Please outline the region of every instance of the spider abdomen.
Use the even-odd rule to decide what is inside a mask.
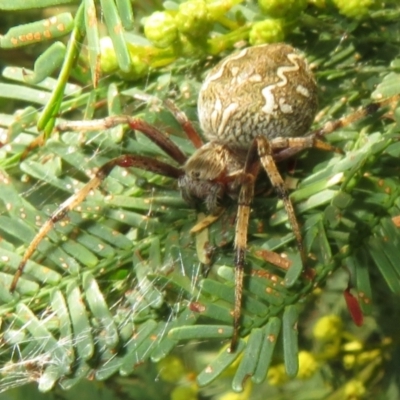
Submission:
[[[216,140],[246,148],[256,136],[264,136],[269,139],[277,137],[291,137],[302,136],[309,130],[317,111],[317,86],[313,75],[306,61],[300,53],[289,45],[280,43],[261,45],[247,48],[224,59],[213,68],[206,78],[199,93],[198,110],[200,124],[207,139],[211,141]]]

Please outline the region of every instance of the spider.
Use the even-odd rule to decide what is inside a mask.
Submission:
[[[233,313],[233,333],[230,345],[230,352],[235,350],[239,334],[248,225],[257,176],[263,168],[284,205],[293,231],[303,268],[307,265],[307,257],[303,245],[300,227],[295,215],[294,208],[275,162],[286,158],[306,148],[314,147],[330,151],[339,150],[319,139],[335,130],[376,111],[388,102],[373,103],[343,118],[328,123],[318,130],[308,132],[318,109],[317,96],[317,84],[307,62],[299,51],[284,43],[248,47],[221,60],[209,73],[201,87],[198,100],[198,115],[201,128],[208,142],[204,143],[184,114],[168,101],[164,102],[180,123],[187,136],[197,149],[189,159],[175,143],[156,128],[142,120],[126,116],[114,116],[99,120],[64,123],[58,126],[59,131],[107,128],[121,124],[128,124],[131,129],[141,131],[177,162],[177,166],[152,158],[134,154],[122,155],[104,164],[81,190],[63,202],[42,226],[26,250],[11,283],[10,292],[15,290],[26,263],[56,222],[64,218],[68,212],[81,203],[92,190],[96,189],[115,167],[135,167],[177,179],[179,188],[184,199],[191,203],[203,201],[212,215],[217,215],[225,197],[233,198],[237,203],[237,214],[234,244],[235,252],[235,301]]]

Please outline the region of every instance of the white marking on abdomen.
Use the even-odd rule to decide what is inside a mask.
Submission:
[[[230,118],[237,109],[238,108],[238,104],[236,103],[230,103],[224,110],[222,114],[222,118],[218,129],[218,135],[221,136],[223,135],[223,130],[224,132],[227,123]]]
[[[209,75],[204,82],[201,89],[202,91],[207,90],[208,86],[212,80],[213,81],[220,79],[224,73],[225,68],[227,63],[231,62],[230,61],[239,59],[245,56],[248,50],[247,48],[241,51],[237,54],[227,58],[222,64],[218,70],[213,74]]]
[[[297,92],[305,97],[310,97],[310,96],[309,92],[307,88],[301,85],[297,85],[295,91],[296,89],[296,93]]]
[[[266,114],[271,114],[276,107],[274,96],[271,91],[277,87],[282,87],[287,84],[288,80],[285,74],[289,72],[294,72],[300,69],[299,65],[296,61],[296,59],[301,58],[298,54],[291,53],[286,56],[293,65],[294,66],[283,66],[278,68],[276,74],[281,80],[276,83],[269,85],[262,89],[261,93],[265,99],[265,104],[262,108],[262,111]],[[280,103],[281,108],[282,112],[286,112],[282,110],[282,107]]]
[[[280,98],[279,101],[279,106],[280,110],[284,113],[288,113],[288,114],[293,112],[292,106],[289,104],[285,103],[285,99],[284,98]]]

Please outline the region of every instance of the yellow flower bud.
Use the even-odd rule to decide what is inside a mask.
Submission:
[[[370,7],[374,5],[375,0],[332,0],[333,4],[339,9],[339,13],[347,17],[352,18],[359,19],[368,14]]]
[[[364,385],[361,381],[357,380],[351,380],[345,385],[344,392],[344,399],[352,400],[361,399],[366,392],[365,386]]]
[[[343,327],[342,321],[339,316],[333,315],[329,315],[323,317],[318,320],[314,327],[313,332],[314,337],[318,340],[323,341],[330,341],[341,336]]]
[[[326,1],[324,0],[308,0],[308,3],[313,5],[319,8],[325,8],[326,6]]]
[[[178,38],[178,31],[177,26],[175,20],[173,16],[166,12],[155,12],[145,20],[144,31],[146,38],[153,42],[156,47],[165,48],[173,44]]]
[[[289,18],[297,16],[300,12],[304,10],[307,4],[307,0],[258,0],[259,5],[262,11],[269,16],[273,18]]]
[[[197,392],[198,392],[196,387],[192,386],[179,386],[174,389],[171,394],[171,400],[196,400],[198,399]]]
[[[267,375],[267,379],[270,385],[276,386],[281,385],[288,381],[288,377],[285,370],[285,366],[282,364],[278,364],[278,365],[271,367],[268,371]]]
[[[208,34],[208,33],[212,27],[213,22],[209,13],[206,2],[203,0],[190,0],[180,4],[178,12],[175,17],[175,20],[179,31],[184,34],[193,37],[203,37]]]
[[[118,64],[114,47],[112,41],[110,37],[103,37],[100,41],[100,50],[101,48],[100,57],[100,65],[101,71],[107,74],[113,72],[118,69]]]
[[[185,369],[181,359],[175,356],[168,356],[158,362],[157,367],[160,376],[162,380],[173,383],[179,381],[183,377],[185,373]]]
[[[254,23],[249,34],[249,41],[252,45],[256,45],[266,43],[271,43],[280,42],[284,41],[285,36],[284,33],[283,24],[282,20],[274,19],[269,19]]]
[[[308,379],[312,377],[315,373],[319,367],[318,363],[312,353],[305,351],[300,351],[299,354],[299,371],[297,377],[300,379]]]

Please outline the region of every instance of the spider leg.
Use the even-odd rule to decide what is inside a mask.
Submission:
[[[195,148],[200,148],[204,144],[200,136],[196,130],[193,125],[187,117],[186,114],[179,109],[172,100],[166,99],[161,102],[170,112],[181,126],[183,130],[186,134],[187,138],[191,141]],[[138,94],[134,94],[134,98],[147,102],[151,102],[160,103],[161,100],[158,97],[143,93]]]
[[[171,100],[167,99],[163,102],[165,106],[171,113],[179,123],[186,134],[186,135],[196,148],[200,148],[204,144],[200,136],[196,130],[193,125],[187,117],[185,113],[180,110]]]
[[[332,121],[328,121],[322,128],[315,130],[310,133],[310,136],[322,137],[336,130],[347,126],[363,118],[373,114],[383,107],[397,103],[400,99],[400,95],[396,95],[384,100],[379,102],[371,103],[363,107],[348,115],[336,120]]]
[[[136,155],[124,155],[111,160],[98,169],[94,177],[76,193],[63,202],[42,226],[26,250],[18,267],[14,275],[10,288],[10,292],[15,291],[18,281],[22,274],[26,264],[40,243],[47,235],[52,228],[54,224],[64,218],[67,213],[82,203],[89,193],[99,187],[102,182],[111,172],[116,165],[124,168],[133,167],[139,168],[162,175],[178,179],[183,173],[181,170],[167,163],[148,157]]]
[[[240,325],[241,310],[243,289],[245,259],[245,255],[247,244],[247,237],[251,202],[254,196],[254,191],[255,181],[260,168],[260,161],[257,155],[257,148],[255,140],[248,153],[245,166],[243,170],[241,188],[239,194],[234,246],[236,251],[235,256],[235,297],[233,317],[234,318],[233,327],[233,333],[230,346],[230,352],[234,352],[237,344]]]
[[[235,350],[237,344],[240,325],[245,259],[250,211],[250,205],[254,195],[254,187],[256,178],[261,164],[266,172],[274,188],[283,202],[293,231],[295,236],[296,243],[300,253],[303,266],[306,266],[306,258],[299,226],[292,203],[289,197],[282,178],[275,163],[273,153],[274,147],[271,142],[263,136],[258,136],[253,142],[248,153],[245,166],[243,172],[241,189],[239,195],[236,227],[235,234],[235,247],[236,251],[235,260],[235,295],[233,333],[230,348],[231,353]],[[312,148],[313,140],[309,141],[298,141],[292,138],[288,139],[277,138],[275,141],[275,147],[282,148],[292,143],[298,146],[305,144]]]
[[[280,151],[274,155],[275,161],[280,161],[290,157],[307,147],[317,147],[327,151],[328,149],[314,145],[321,142],[319,139],[324,136],[329,134],[339,129],[350,125],[359,120],[375,113],[380,109],[387,106],[394,106],[400,99],[400,94],[381,101],[369,104],[348,115],[336,120],[327,122],[324,126],[319,129],[312,131],[303,138],[293,138],[290,140],[297,139],[302,139],[306,141],[310,140],[311,145],[290,147]]]
[[[276,165],[273,153],[273,146],[265,137],[260,136],[255,139],[257,146],[260,161],[270,180],[272,185],[283,202],[290,223],[294,234],[297,246],[300,252],[303,266],[306,264],[306,257],[299,225],[294,210],[293,205],[290,199],[282,177],[279,172]]]
[[[343,154],[343,150],[313,136],[305,136],[307,137],[302,137],[282,138],[280,137],[270,140],[270,145],[273,150],[285,149],[285,150],[274,154],[274,161],[280,161],[282,155],[286,149],[290,149],[295,148],[297,151],[309,148],[316,148],[324,151],[328,151]]]
[[[187,158],[186,156],[175,143],[154,126],[140,119],[122,115],[123,116],[110,116],[102,119],[83,121],[69,121],[63,122],[57,125],[56,129],[61,132],[71,130],[79,130],[84,131],[108,129],[121,124],[128,124],[131,129],[140,131],[163,150],[167,154],[182,166],[186,162]]]
[[[270,141],[262,136],[257,137],[250,148],[243,173],[242,184],[239,197],[235,238],[235,247],[236,251],[235,262],[235,297],[233,334],[229,351],[234,351],[237,344],[240,324],[246,245],[251,202],[254,195],[254,185],[259,165],[255,160],[255,149],[258,153],[259,159],[273,186],[282,200],[295,236],[297,246],[300,252],[303,266],[306,266],[306,256],[303,244],[299,225],[294,210],[293,205],[289,197],[282,178],[274,162],[282,160],[295,154],[303,149],[313,147],[328,151],[342,152],[341,150],[324,142],[320,138],[340,128],[348,125],[366,116],[375,112],[380,108],[399,100],[399,95],[378,103],[373,103],[343,118],[329,122],[320,129],[313,131],[305,137],[283,138],[276,138]],[[284,149],[277,153],[273,152],[280,149]]]

